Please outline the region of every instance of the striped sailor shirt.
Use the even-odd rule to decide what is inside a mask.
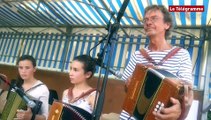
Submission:
[[[190,55],[186,49],[182,48],[175,54],[175,55],[168,59],[161,65],[156,65],[157,68],[166,70],[167,71],[175,75],[180,79],[190,83],[194,83],[192,81],[192,64],[191,60]],[[126,82],[128,78],[129,77],[131,76],[134,70],[137,63],[140,63],[144,65],[148,65],[150,64],[147,59],[145,59],[142,55],[139,50],[133,53],[130,59],[128,64],[125,69],[123,74],[122,79]],[[172,49],[161,51],[151,51],[147,48],[149,47],[144,48],[145,50],[148,54],[155,62],[155,63],[159,63],[170,51],[176,47],[177,46],[173,47],[172,48]],[[135,118],[129,115],[126,111],[122,110],[120,117],[120,120],[135,120]]]

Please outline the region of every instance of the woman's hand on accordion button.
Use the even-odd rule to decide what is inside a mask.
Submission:
[[[13,119],[15,120],[31,120],[32,116],[32,113],[31,108],[28,107],[26,111],[22,110],[17,110],[16,117],[16,118]]]
[[[178,99],[172,98],[170,98],[170,102],[171,101],[173,105],[171,107],[167,108],[162,108],[160,111],[156,112],[154,110],[153,114],[155,115],[155,119],[158,120],[177,120],[181,114],[182,110],[181,109],[181,105]]]

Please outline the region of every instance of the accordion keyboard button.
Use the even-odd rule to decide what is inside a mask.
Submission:
[[[164,106],[164,105],[165,104],[160,101],[159,100],[156,106],[155,105],[154,111],[157,112],[161,110]]]
[[[57,110],[56,108],[55,113],[58,114],[59,112],[58,108]]]

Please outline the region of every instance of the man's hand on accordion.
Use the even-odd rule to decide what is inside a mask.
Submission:
[[[187,116],[189,112],[190,108],[192,104],[193,98],[193,87],[191,83],[181,83],[184,84],[184,95],[181,103],[183,104],[181,104],[182,108],[182,114],[180,116],[179,120],[184,120]]]
[[[156,112],[154,110],[153,114],[155,115],[155,119],[158,120],[184,120],[187,116],[193,100],[193,94],[192,85],[190,84],[184,84],[184,95],[182,99],[182,101],[177,100],[179,99],[172,98],[170,99],[173,105],[171,107],[167,108],[162,108],[160,111]]]
[[[153,114],[155,115],[155,119],[158,120],[177,120],[181,114],[182,108],[181,110],[181,105],[179,101],[180,100],[174,99],[176,98],[171,98],[170,101],[171,101],[173,105],[171,107],[167,108],[162,108],[160,111],[156,112],[154,110]]]

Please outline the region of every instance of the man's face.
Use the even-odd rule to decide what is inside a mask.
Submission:
[[[160,35],[158,36],[162,35],[165,36],[165,32],[170,26],[169,24],[164,22],[164,20],[162,12],[158,10],[150,10],[145,14],[144,21],[144,28],[146,35],[150,37],[151,36],[155,36]]]

